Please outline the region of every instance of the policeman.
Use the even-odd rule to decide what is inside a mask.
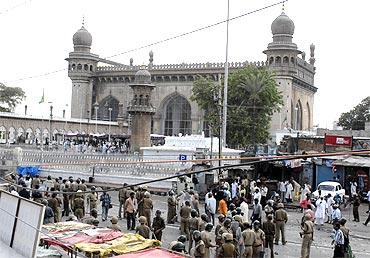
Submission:
[[[194,209],[192,209],[191,212],[191,218],[189,220],[189,232],[190,236],[189,243],[189,253],[193,245],[193,241],[192,236],[194,231],[199,230],[200,222],[198,215],[198,212]]]
[[[275,233],[276,231],[275,240],[275,244],[278,245],[280,236],[280,233],[281,231],[282,243],[284,245],[286,244],[285,235],[285,224],[287,223],[288,219],[287,213],[284,209],[284,204],[282,203],[278,203],[276,212],[275,213],[275,218],[276,228]]]
[[[222,237],[223,237],[224,241],[220,249],[219,256],[221,258],[232,258],[237,257],[237,252],[234,244],[233,243],[233,235],[229,233],[224,233]]]
[[[84,200],[83,198],[79,192],[77,192],[75,196],[75,198],[73,202],[73,208],[74,214],[77,218],[79,220],[84,217],[85,211],[84,212],[85,206]],[[81,193],[81,190],[77,190],[80,191]]]
[[[195,242],[195,246],[191,249],[191,254],[193,254],[193,257],[198,258],[204,258],[205,254],[205,245],[201,238],[201,233],[197,230],[196,229],[193,233],[192,238],[193,238]]]
[[[204,230],[206,225],[208,222],[208,215],[204,213],[202,214],[201,214],[200,218],[199,227],[199,231],[203,231]]]
[[[111,219],[111,225],[107,227],[116,231],[122,231],[121,227],[118,224],[118,218],[115,216],[114,215]]]
[[[180,235],[177,240],[178,241],[172,241],[170,244],[169,249],[173,251],[175,251],[181,253],[186,253],[185,243],[187,239],[188,238],[184,235]]]
[[[90,214],[93,209],[97,209],[98,201],[98,197],[96,192],[94,191],[96,190],[95,186],[93,186],[91,187],[91,191],[87,196],[87,201],[89,206],[90,212]]]
[[[218,247],[216,245],[212,243],[211,230],[212,232],[213,224],[211,223],[207,223],[205,227],[205,230],[201,231],[201,238],[203,241],[205,245],[205,258],[210,258],[210,248],[214,247]]]
[[[180,209],[180,218],[181,216],[180,225],[181,235],[186,235],[188,239],[190,238],[189,233],[189,220],[191,212],[190,202],[189,201],[185,201],[185,205]]]
[[[97,219],[98,213],[96,209],[92,209],[90,212],[90,216],[89,217],[85,217],[82,221],[83,221],[83,223],[88,224],[95,225],[93,226],[98,226],[99,222],[98,217]]]
[[[125,183],[122,185],[126,188],[122,188],[120,189],[118,194],[119,204],[118,219],[122,219],[122,208],[123,208],[123,212],[124,216],[123,217],[125,217],[125,211],[124,206],[127,199],[127,191],[128,191],[126,187],[124,186],[128,185]]]
[[[242,236],[244,241],[245,248],[244,249],[244,257],[248,258],[252,258],[253,252],[253,243],[254,243],[256,239],[256,235],[252,229],[251,230],[251,226],[248,222],[244,222],[242,226],[246,229],[242,232]]]
[[[167,202],[168,206],[167,219],[167,224],[173,224],[175,219],[176,213],[176,205],[177,205],[175,197],[174,196],[173,197],[174,193],[172,190],[169,192],[169,196]]]
[[[310,256],[310,250],[313,239],[314,227],[313,221],[312,223],[311,219],[311,215],[307,213],[304,216],[304,221],[301,226],[302,231],[300,232],[300,236],[304,238],[302,239],[301,254],[301,258],[309,258]]]
[[[267,216],[267,220],[263,223],[262,228],[263,232],[264,230],[266,241],[265,246],[266,248],[270,248],[271,256],[271,258],[274,258],[274,253],[273,249],[275,232],[275,225],[273,222],[273,216],[272,214],[268,214]]]
[[[163,218],[161,216],[161,212],[160,210],[156,210],[156,215],[153,220],[152,228],[154,236],[152,237],[154,238],[160,241],[161,241],[162,237],[162,233],[165,228],[165,222]]]
[[[136,227],[136,233],[137,233],[143,237],[147,239],[151,238],[150,237],[150,229],[146,224],[147,222],[146,217],[140,215],[139,220],[140,225]]]
[[[265,239],[265,234],[260,228],[260,223],[257,219],[253,224],[255,236],[255,240],[253,244],[253,257],[260,257],[261,252],[264,250],[264,247],[263,247]]]
[[[150,198],[150,193],[146,191],[144,194],[143,205],[143,216],[145,216],[147,220],[147,225],[150,226],[151,224],[151,213],[153,209],[153,203],[151,199]]]

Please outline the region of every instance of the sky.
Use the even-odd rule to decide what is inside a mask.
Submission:
[[[48,116],[49,102],[53,102],[55,116],[62,116],[62,110],[66,109],[69,116],[72,85],[67,75],[67,63],[65,59],[73,49],[72,36],[81,26],[84,17],[86,29],[92,34],[93,40],[91,52],[104,58],[124,52],[208,25],[225,20],[227,12],[227,0],[137,0],[133,1],[111,0],[99,1],[92,0],[0,0],[0,81],[9,86],[21,87],[26,93],[27,99],[15,109],[17,113],[24,113],[24,104],[28,105],[28,115]],[[309,58],[309,47],[311,43],[315,44],[316,71],[315,82],[318,91],[315,96],[314,111],[314,124],[324,128],[331,128],[334,120],[338,120],[341,113],[349,110],[370,94],[370,88],[367,81],[368,63],[370,59],[368,27],[370,23],[368,12],[370,8],[370,1],[366,0],[343,1],[333,0],[290,0],[285,3],[285,13],[294,21],[295,31],[293,40]],[[226,23],[218,26],[157,45],[117,56],[109,59],[122,63],[129,64],[129,58],[133,58],[135,64],[147,64],[150,50],[154,51],[154,64],[186,63],[225,62]],[[272,40],[271,23],[282,11],[282,4],[275,6],[230,22],[229,27],[229,62],[258,61],[265,61],[266,57],[262,52]],[[279,2],[279,0],[230,0],[230,18]],[[38,104],[44,90],[46,103]],[[46,76],[39,76],[55,71],[60,71]]]

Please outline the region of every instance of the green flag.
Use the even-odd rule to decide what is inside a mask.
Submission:
[[[43,91],[42,96],[39,102],[39,104],[44,103],[45,99],[44,94],[44,88]]]

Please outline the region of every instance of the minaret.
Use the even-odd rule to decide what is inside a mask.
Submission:
[[[73,36],[74,51],[69,53],[69,57],[65,59],[68,61],[68,75],[72,81],[71,118],[88,118],[89,114],[91,114],[92,106],[92,93],[93,83],[92,79],[96,70],[97,64],[99,59],[98,55],[90,53],[92,41],[92,36],[85,28],[83,22],[82,26]]]
[[[155,109],[151,103],[151,96],[152,90],[156,87],[151,82],[151,75],[147,69],[141,68],[135,75],[135,79],[134,83],[129,86],[133,89],[133,99],[130,104],[127,108],[127,112],[132,116],[131,131],[131,149],[134,151],[140,151],[140,147],[150,147],[151,145],[150,139],[151,127],[151,118],[155,113]]]

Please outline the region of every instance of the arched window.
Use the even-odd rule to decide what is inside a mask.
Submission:
[[[291,63],[294,64],[295,64],[295,60],[294,57],[291,57]]]
[[[80,64],[77,65],[77,70],[82,70],[82,65]]]
[[[183,97],[179,95],[176,95],[169,99],[165,108],[164,135],[178,135],[179,133],[186,134],[191,134],[192,130],[191,129],[192,125],[191,116],[191,107],[188,101]]]
[[[295,129],[298,130],[302,130],[302,121],[303,113],[302,106],[300,100],[298,100],[298,102],[295,107]]]
[[[307,101],[306,105],[307,115],[307,130],[311,130],[311,112],[309,103]]]
[[[0,143],[6,143],[6,128],[4,126],[0,126]]]
[[[283,64],[288,64],[289,62],[289,58],[290,57],[286,56],[283,58]]]
[[[269,62],[270,65],[273,64],[274,61],[274,57],[270,57]]]
[[[84,70],[87,71],[89,70],[89,67],[86,63],[84,66]]]
[[[282,57],[278,56],[275,58],[275,63],[277,64],[281,64],[281,58]]]
[[[76,68],[76,64],[72,64],[71,69],[73,72]]]
[[[111,107],[111,121],[116,121],[118,116],[119,110],[119,101],[115,98],[113,96],[109,95],[99,103],[98,114],[98,119],[102,120],[109,121],[109,115],[110,111],[109,110]],[[95,113],[94,109],[93,110]]]

